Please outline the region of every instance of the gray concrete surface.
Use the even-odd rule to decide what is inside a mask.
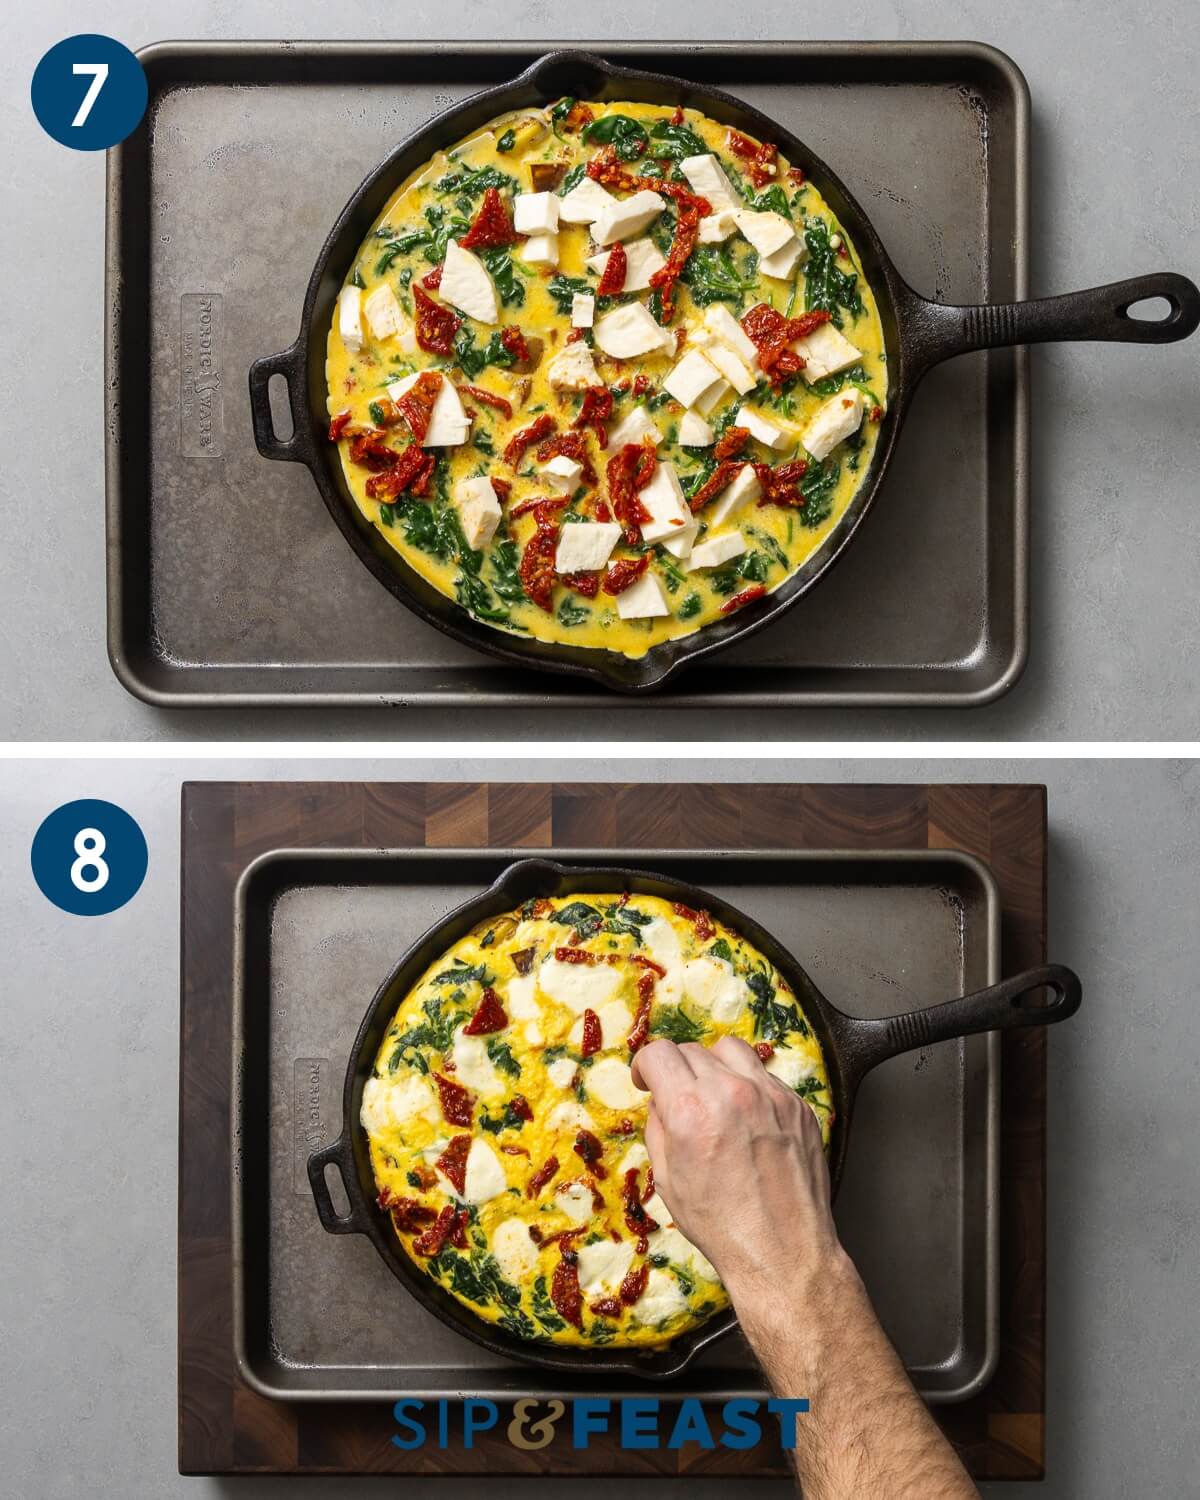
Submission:
[[[134,45],[171,37],[408,35],[413,29],[391,5],[365,0],[346,14],[312,2],[123,0],[85,7],[47,0],[26,13],[0,59],[0,118],[10,147],[3,176],[7,229],[0,249],[6,285],[14,290],[9,357],[0,363],[0,428],[9,457],[0,485],[5,528],[0,567],[7,649],[0,656],[0,737],[12,739],[513,739],[529,731],[529,717],[459,711],[319,715],[297,711],[212,714],[155,711],[128,697],[110,673],[104,650],[101,355],[102,160],[64,151],[39,132],[28,107],[28,79],[49,44],[79,29],[103,29]],[[1191,739],[1198,730],[1200,695],[1190,661],[1200,640],[1200,509],[1195,505],[1200,379],[1196,341],[1165,350],[1068,345],[1034,352],[1033,653],[1027,675],[1010,696],[985,710],[923,714],[914,711],[756,715],[755,737],[788,739]],[[1166,0],[1130,7],[1085,3],[998,7],[976,0],[957,3],[813,0],[801,10],[766,0],[736,18],[737,35],[922,39],[967,37],[993,43],[1012,55],[1029,78],[1034,104],[1031,292],[1049,294],[1166,266],[1195,274],[1200,113],[1195,86],[1200,11]],[[601,21],[535,0],[503,25],[509,37],[680,36],[728,39],[731,12],[710,0],[613,0]],[[739,739],[746,732],[741,717],[644,711],[619,716],[602,711],[538,718],[536,733],[561,738]],[[426,22],[444,36],[489,35],[495,13],[472,0],[446,0]],[[30,260],[45,252],[49,261],[31,281]]]
[[[179,782],[185,777],[476,778],[478,762],[11,762],[0,768],[0,937],[6,956],[0,1042],[6,1073],[0,1104],[5,1206],[0,1287],[0,1492],[19,1500],[257,1497],[302,1491],[271,1480],[180,1480],[175,1471],[175,1272]],[[1049,784],[1051,956],[1077,967],[1085,982],[1084,1009],[1051,1037],[1049,1183],[1049,1480],[1042,1486],[990,1486],[1004,1500],[1181,1496],[1194,1493],[1194,1400],[1200,1338],[1200,1186],[1194,1162],[1200,1130],[1197,891],[1200,880],[1200,771],[1194,762],[906,762],[696,762],[644,770],[657,779],[1043,780]],[[138,817],[151,847],[149,880],[128,908],[106,919],[73,919],[48,906],[31,882],[27,850],[38,823],[55,805],[80,795],[113,798]],[[560,1492],[561,1484],[439,1481],[435,1491],[448,1500],[486,1495],[501,1500]],[[385,1482],[306,1481],[308,1500],[381,1493]],[[538,776],[604,779],[613,767],[578,762],[536,767]],[[650,1500],[677,1492],[678,1484],[622,1482],[627,1500]],[[574,1482],[570,1494],[588,1500],[611,1494],[612,1482]],[[489,774],[509,780],[529,775],[529,765],[496,763]],[[765,1498],[791,1493],[782,1483],[738,1487]],[[690,1483],[688,1496],[717,1496],[721,1485]],[[387,1493],[433,1493],[434,1485],[390,1485]]]

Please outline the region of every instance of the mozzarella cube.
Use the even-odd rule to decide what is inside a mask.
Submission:
[[[678,428],[678,440],[681,445],[692,447],[704,447],[712,445],[715,440],[715,434],[710,424],[696,412],[689,410],[684,413]]]
[[[654,319],[645,305],[640,302],[630,302],[617,307],[602,316],[595,324],[594,337],[596,345],[605,353],[616,359],[632,359],[674,347],[674,335],[670,330],[662,328]]]
[[[498,322],[499,306],[496,290],[489,273],[481,260],[472,251],[462,249],[454,239],[449,239],[447,246],[439,291],[443,300],[460,309],[470,317],[484,324],[494,324]]]
[[[704,511],[704,518],[708,523],[710,530],[715,530],[745,505],[760,498],[762,493],[762,485],[752,465],[746,464],[741,467],[731,483]]]
[[[526,235],[554,235],[558,232],[560,201],[557,196],[549,192],[518,193],[513,200],[513,225],[516,233]]]
[[[759,211],[740,209],[734,214],[738,229],[761,256],[769,256],[795,237],[793,227],[789,220],[775,211]]]
[[[804,379],[810,384],[846,369],[861,359],[862,353],[830,322],[819,325],[804,337],[793,341],[790,347],[805,360]]]
[[[665,592],[657,576],[649,571],[616,598],[617,610],[620,619],[632,619],[662,617],[670,614]],[[594,1076],[589,1081],[589,1092],[594,1092]],[[602,1102],[607,1102],[597,1093]]]
[[[748,394],[757,384],[757,378],[738,354],[723,341],[706,330],[693,335],[695,344],[702,349],[705,356],[718,370],[740,395]]]
[[[663,384],[668,393],[686,407],[697,407],[703,411],[710,410],[728,387],[725,378],[703,352],[694,348],[688,350],[665,377]]]
[[[471,425],[456,389],[444,375],[430,415],[428,428],[422,443],[423,447],[459,446],[467,440]],[[415,372],[387,386],[387,396],[397,402],[415,383],[420,372]]]
[[[597,571],[605,566],[621,534],[621,528],[617,523],[589,522],[565,523],[561,529],[555,556],[555,570],[561,574]]]
[[[722,209],[712,214],[702,217],[699,224],[697,235],[697,244],[714,244],[726,242],[737,230],[737,225],[733,210]]]
[[[381,341],[400,333],[406,319],[392,288],[388,283],[381,283],[372,290],[362,303],[362,310],[372,337]]]
[[[551,488],[562,494],[572,494],[577,487],[582,476],[583,468],[582,464],[566,455],[556,455],[541,466],[541,471]]]
[[[745,364],[753,370],[758,370],[758,350],[739,322],[723,303],[714,303],[704,310],[704,321],[706,328],[734,350]]]
[[[665,258],[651,239],[645,237],[631,241],[625,248],[627,263],[625,280],[621,291],[634,292],[649,289],[652,275],[666,264]],[[587,259],[587,265],[602,278],[613,251],[609,250]]]
[[[579,328],[589,328],[593,327],[596,300],[594,295],[589,293],[575,293],[572,298],[571,311],[572,326]]]
[[[762,274],[779,279],[786,279],[790,277],[805,248],[800,240],[794,235],[780,247],[769,255],[760,257],[759,270]]]
[[[452,499],[459,516],[465,540],[472,550],[480,550],[490,542],[496,531],[501,518],[501,508],[490,479],[486,476],[476,476],[458,481],[454,486]]]
[[[647,542],[654,543],[675,535],[693,520],[673,463],[659,462],[649,483],[638,493],[638,498],[650,517],[641,527],[642,538]]]
[[[717,157],[713,154],[708,153],[683,159],[680,163],[680,168],[695,193],[707,199],[713,210],[733,210],[740,207],[741,200]]]
[[[746,552],[747,545],[743,536],[738,530],[721,536],[708,539],[700,545],[693,548],[684,571],[691,572],[718,566]]]
[[[620,421],[608,430],[608,448],[610,452],[615,452],[625,445],[642,443],[647,436],[651,437],[656,446],[663,441],[663,435],[643,405],[635,405]]]
[[[590,224],[618,200],[594,179],[584,176],[575,187],[559,199],[559,222],[574,225]]]
[[[695,538],[699,531],[700,523],[697,519],[693,518],[660,543],[664,549],[681,562],[690,556]]]
[[[579,392],[601,384],[600,377],[595,367],[591,348],[581,339],[565,345],[547,364],[546,373],[550,384],[554,389]]]
[[[640,190],[624,200],[613,199],[610,204],[606,204],[592,222],[591,234],[599,246],[608,246],[619,240],[631,239],[647,228],[666,206],[665,200],[657,193],[649,190]]]
[[[531,234],[517,252],[527,266],[558,266],[558,234]]]
[[[773,450],[782,450],[788,447],[794,440],[791,434],[749,406],[741,406],[734,419],[734,424],[746,428],[753,438]]]
[[[348,352],[355,353],[360,351],[363,344],[362,315],[362,300],[360,288],[348,286],[342,288],[338,298],[338,329],[343,343]]]
[[[823,460],[835,446],[857,431],[862,421],[865,405],[863,393],[855,387],[843,389],[819,407],[802,435],[803,446],[816,459]]]

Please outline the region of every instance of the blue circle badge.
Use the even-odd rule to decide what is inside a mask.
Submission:
[[[124,140],[139,125],[148,104],[148,85],[143,69],[132,51],[116,40],[99,34],[81,34],[62,40],[45,53],[35,69],[30,90],[33,110],[44,131],[60,143],[79,151],[104,150]]]
[[[49,901],[66,912],[83,916],[101,916],[121,908],[139,891],[148,867],[147,843],[137,822],[120,807],[103,800],[83,799],[61,805],[40,824],[31,848],[31,866],[36,883]]]

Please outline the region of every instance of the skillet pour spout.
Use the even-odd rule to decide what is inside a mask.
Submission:
[[[791,953],[755,920],[718,895],[668,875],[630,867],[570,866],[548,858],[529,858],[510,864],[491,886],[438,921],[401,957],[370,1003],[349,1053],[343,1091],[342,1135],[307,1159],[308,1179],[322,1227],[331,1234],[365,1234],[398,1281],[428,1311],[452,1329],[494,1353],[522,1363],[593,1381],[598,1373],[661,1381],[678,1376],[698,1353],[737,1327],[731,1308],[663,1345],[647,1350],[601,1346],[585,1349],[522,1341],[473,1313],[413,1263],[392,1229],[388,1214],[378,1207],[367,1138],[360,1120],[362,1093],[394,1011],[429,965],[480,923],[503,915],[530,899],[617,891],[653,896],[710,912],[753,944],[789,982],[824,1053],[834,1111],[828,1156],[832,1192],[836,1195],[844,1163],[855,1095],[863,1076],[882,1061],[905,1051],[977,1032],[1056,1023],[1076,1013],[1082,997],[1079,979],[1068,969],[1054,965],[1028,971],[966,997],[928,1009],[881,1020],[853,1018],[831,1004]],[[339,1177],[349,1206],[343,1213],[336,1206],[326,1177],[330,1171]],[[1054,997],[1048,1006],[1026,1003],[1034,992],[1049,987]]]

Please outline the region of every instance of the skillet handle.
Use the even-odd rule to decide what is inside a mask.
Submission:
[[[854,1019],[846,1029],[842,1045],[856,1084],[871,1068],[892,1057],[949,1039],[996,1030],[1056,1024],[1075,1014],[1081,1003],[1081,984],[1075,972],[1061,965],[1048,965],[1028,970],[975,993],[934,1007],[880,1019]],[[1025,1003],[1026,997],[1046,987],[1054,995],[1048,1004]]]
[[[256,360],[249,370],[249,392],[255,442],[259,452],[265,458],[286,461],[303,461],[297,434],[299,430],[298,401],[301,397],[304,378],[302,353],[298,342],[282,352]],[[276,373],[284,378],[293,426],[292,436],[285,440],[279,438],[275,430],[269,395],[269,381]]]
[[[1161,272],[1050,298],[1013,303],[953,306],[930,301],[913,293],[906,314],[907,350],[913,357],[917,378],[935,364],[972,350],[1042,342],[1079,341],[1110,341],[1154,344],[1174,342],[1190,336],[1200,324],[1200,289],[1188,278],[1174,273]],[[1130,316],[1129,307],[1149,298],[1163,298],[1170,304],[1167,316],[1151,319]]]
[[[312,1154],[306,1163],[309,1181],[322,1227],[328,1232],[335,1234],[365,1233],[366,1229],[357,1212],[348,1186],[353,1179],[354,1168],[348,1137],[342,1136],[328,1146]],[[326,1167],[335,1165],[350,1203],[350,1211],[345,1215],[339,1215],[334,1205],[326,1178]]]

